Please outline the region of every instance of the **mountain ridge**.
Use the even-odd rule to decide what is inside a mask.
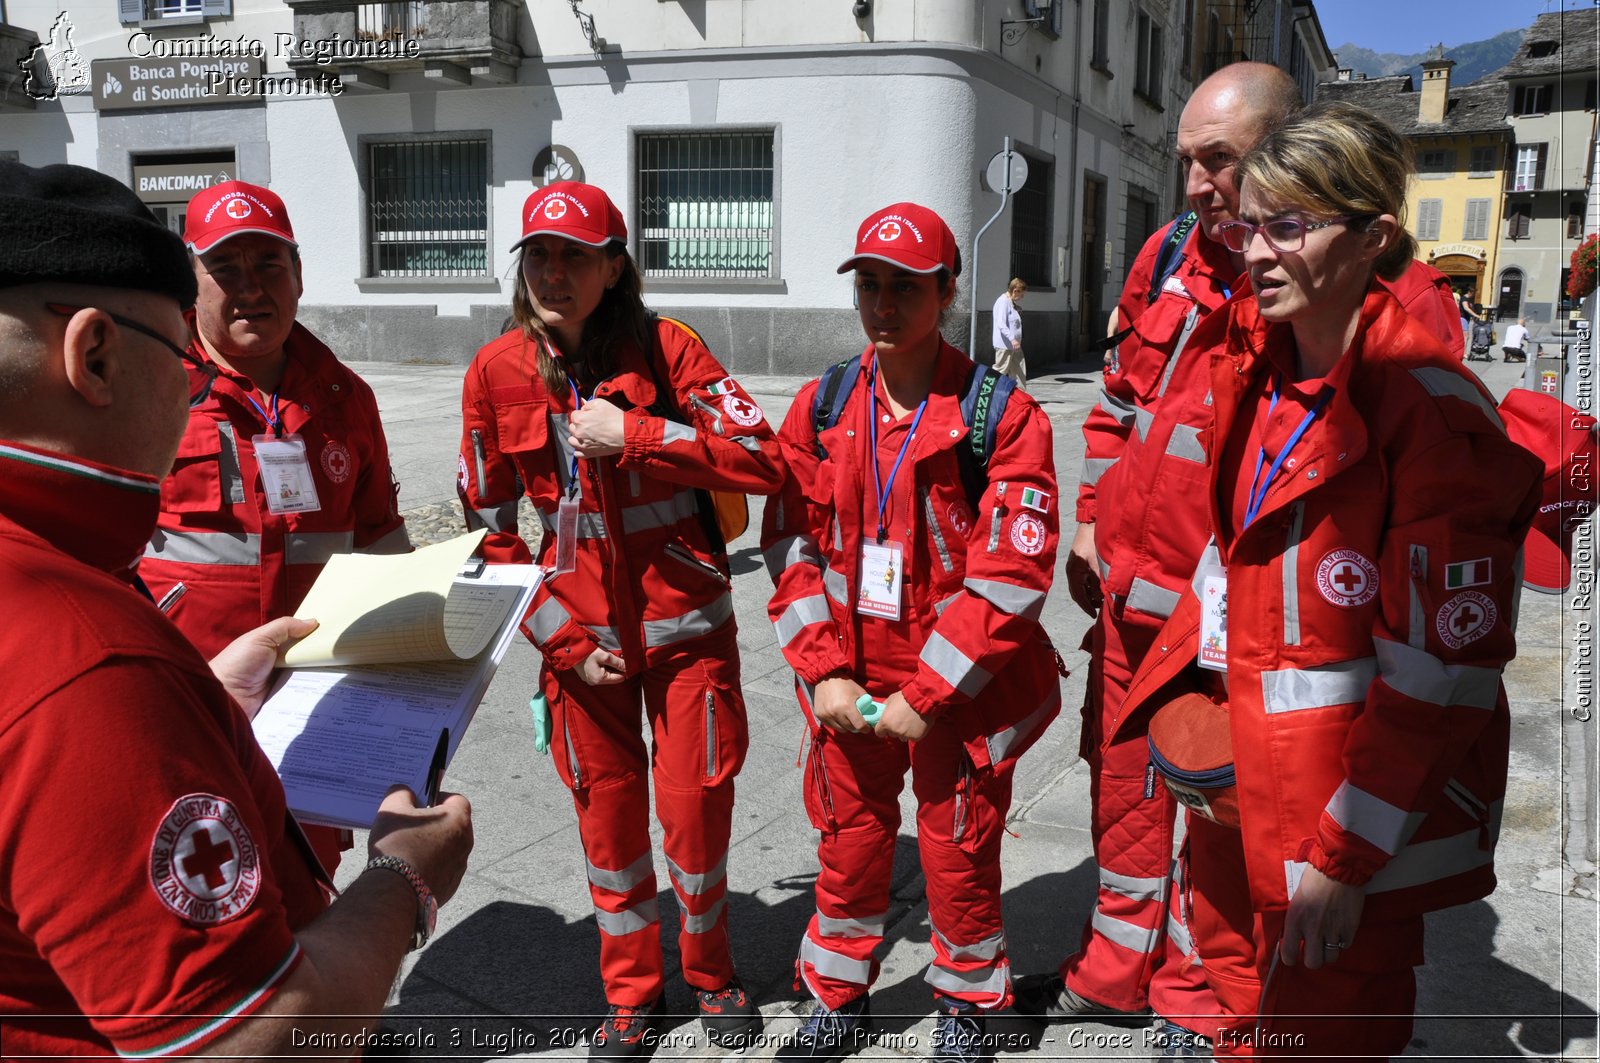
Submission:
[[[1479,41],[1467,42],[1445,50],[1443,55],[1457,63],[1451,73],[1451,86],[1460,86],[1472,83],[1502,67],[1514,57],[1526,29],[1513,29]],[[1377,52],[1351,42],[1333,49],[1339,66],[1370,77],[1378,77],[1405,74],[1411,75],[1414,88],[1421,88],[1421,63],[1430,57],[1433,50],[1408,55],[1386,52]]]

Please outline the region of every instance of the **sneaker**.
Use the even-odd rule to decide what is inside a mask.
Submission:
[[[657,1045],[660,1023],[665,1012],[664,994],[646,1006],[633,1006],[609,1004],[607,1014],[589,1038],[589,1059],[626,1060],[642,1060],[651,1058]]]
[[[986,1032],[986,1018],[974,1005],[941,997],[938,1002],[939,1012],[933,1034],[930,1063],[992,1063],[994,1057]]]
[[[867,1043],[869,1039],[870,1006],[869,997],[864,994],[835,1010],[818,1001],[813,1012],[798,1032],[780,1044],[774,1058],[777,1063],[832,1063]]]
[[[1149,1019],[1149,1010],[1125,1011],[1108,1007],[1081,997],[1069,988],[1058,973],[1023,975],[1015,980],[1013,1010],[1045,1024],[1081,1021],[1093,1021],[1115,1025],[1145,1025]]]
[[[1161,1049],[1158,1059],[1167,1060],[1195,1059],[1200,1060],[1211,1060],[1212,1044],[1208,1039],[1169,1020],[1163,1018],[1156,1027],[1153,1037],[1153,1044]]]
[[[720,1047],[736,1049],[746,1047],[760,1030],[762,1021],[760,1012],[753,1004],[740,983],[736,979],[718,990],[696,990],[701,1022],[710,1041]]]

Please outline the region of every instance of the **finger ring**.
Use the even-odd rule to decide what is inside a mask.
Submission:
[[[1349,947],[1342,939],[1336,942],[1324,943],[1324,950],[1336,951],[1343,950]]]

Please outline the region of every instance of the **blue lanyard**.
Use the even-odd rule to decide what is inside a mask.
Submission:
[[[877,493],[877,520],[876,541],[880,544],[884,541],[886,532],[884,518],[887,501],[892,495],[893,483],[925,410],[927,402],[926,396],[919,405],[909,431],[900,448],[890,473],[887,488],[882,484],[878,458],[876,376],[874,367],[869,376],[871,403],[869,415],[869,432],[871,443],[870,463],[874,473],[874,480]]]
[[[276,438],[282,438],[282,422],[279,411],[279,403],[278,392],[274,391],[270,399],[273,413],[269,414],[255,399],[252,395],[246,393],[246,398],[262,417],[273,432]]]
[[[1312,407],[1302,419],[1268,469],[1265,480],[1260,479],[1265,456],[1264,446],[1259,448],[1245,513],[1243,526],[1247,528],[1257,516],[1269,488],[1290,453],[1311,425],[1331,396],[1333,389],[1325,385],[1319,393]],[[1275,376],[1268,412],[1269,420],[1278,401],[1280,377]]]
[[[576,496],[578,488],[577,474],[579,458],[574,450],[570,459],[569,480],[567,490],[567,497],[571,498]],[[575,382],[569,374],[568,380],[573,396],[575,406],[574,413],[582,409],[583,400]]]

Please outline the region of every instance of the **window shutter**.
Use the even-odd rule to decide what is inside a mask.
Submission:
[[[141,21],[144,15],[143,0],[118,0],[119,20],[122,24],[135,24]]]
[[[1416,237],[1421,240],[1435,240],[1439,239],[1440,220],[1442,211],[1442,199],[1425,199],[1420,202]]]
[[[1514,208],[1510,217],[1507,236],[1511,239],[1524,239],[1529,235],[1531,220],[1531,207],[1524,205],[1519,205]]]
[[[1545,183],[1546,167],[1548,148],[1548,144],[1539,144],[1537,148],[1537,155],[1536,168],[1532,187],[1536,190],[1543,188]]]
[[[1163,31],[1158,25],[1153,25],[1151,41],[1151,84],[1150,95],[1153,100],[1159,100],[1162,89],[1162,70],[1164,62]]]
[[[1466,218],[1463,231],[1463,240],[1479,240],[1487,238],[1487,226],[1490,201],[1486,199],[1472,199],[1467,202]]]
[[[207,19],[232,17],[232,0],[202,0],[202,14]]]

